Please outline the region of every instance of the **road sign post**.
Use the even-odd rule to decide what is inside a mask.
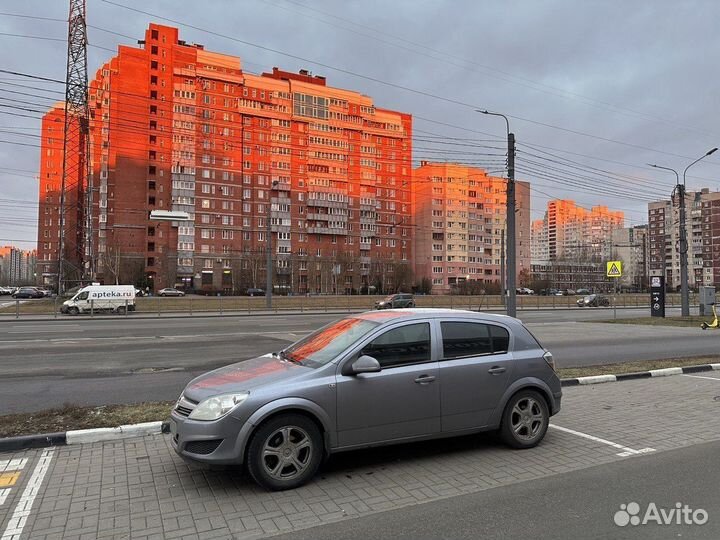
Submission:
[[[650,281],[651,299],[650,297],[651,309],[651,317],[665,317],[665,281],[664,276],[651,276]]]
[[[606,264],[606,276],[615,280],[614,288],[613,305],[614,315],[614,319],[618,318],[616,312],[617,305],[617,301],[616,297],[618,293],[618,281],[622,275],[622,261],[608,261]]]

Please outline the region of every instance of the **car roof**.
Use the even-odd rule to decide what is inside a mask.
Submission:
[[[370,311],[354,315],[352,317],[374,321],[383,321],[391,319],[395,320],[429,318],[451,318],[455,317],[470,318],[477,318],[486,321],[491,320],[508,323],[517,319],[505,315],[492,313],[463,310],[458,309],[436,308],[411,308],[409,309],[393,309],[377,311]]]

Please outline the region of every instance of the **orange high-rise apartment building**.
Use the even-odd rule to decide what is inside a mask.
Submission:
[[[415,201],[415,268],[417,280],[424,277],[431,280],[433,293],[446,293],[466,282],[479,282],[485,284],[499,284],[501,280],[501,262],[506,224],[506,179],[490,176],[482,169],[457,164],[421,162],[421,167],[414,169]],[[530,190],[528,182],[516,181],[517,273],[530,270]]]
[[[594,206],[589,210],[579,206],[573,200],[552,200],[548,202],[546,214],[542,221],[538,220],[533,223],[533,262],[543,262],[557,260],[582,261],[606,261],[612,256],[612,231],[624,227],[624,215],[622,211],[610,211],[607,206]]]
[[[297,74],[274,69],[259,76],[245,72],[238,57],[206,51],[203,46],[178,40],[178,29],[151,23],[139,48],[120,46],[118,54],[97,71],[90,90],[92,158],[94,261],[99,282],[145,282],[154,289],[176,285],[207,291],[237,291],[263,285],[268,218],[271,223],[275,284],[284,292],[346,292],[375,284],[383,288],[397,288],[411,257],[411,150],[412,116],[375,107],[371,98],[353,91],[327,87],[325,78],[302,71]],[[54,218],[47,220],[41,203],[39,238],[41,272],[52,274],[58,224]],[[56,188],[61,162],[41,165],[41,201]],[[55,108],[44,117],[42,153],[56,151]],[[185,211],[191,216],[188,222],[161,222],[148,219],[152,210]]]
[[[42,135],[39,169],[39,203],[37,253],[37,267],[38,281],[44,285],[53,287],[57,286],[58,260],[64,260],[64,272],[68,281],[73,281],[83,275],[84,243],[84,235],[83,222],[85,185],[80,174],[81,167],[78,163],[80,146],[79,129],[72,130],[72,135],[68,143],[68,171],[75,171],[75,176],[67,176],[65,191],[65,220],[64,253],[60,259],[60,200],[63,165],[64,123],[64,103],[57,103],[43,116],[41,129]]]

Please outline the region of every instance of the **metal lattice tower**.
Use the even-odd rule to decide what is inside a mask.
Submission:
[[[63,292],[68,273],[72,271],[79,279],[84,271],[82,264],[86,253],[91,254],[92,228],[92,186],[88,186],[90,165],[89,154],[90,144],[89,127],[86,9],[85,0],[69,0],[68,37],[64,129],[63,152],[63,164],[60,194],[60,205],[58,267],[58,293]],[[73,231],[75,237],[67,238],[67,211],[78,213],[72,221],[78,225]],[[67,259],[66,243],[72,246],[73,260],[82,262],[79,266],[71,263]],[[72,208],[67,208],[67,198],[70,193],[76,196]]]

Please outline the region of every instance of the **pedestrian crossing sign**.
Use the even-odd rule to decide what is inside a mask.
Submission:
[[[607,266],[606,273],[607,277],[618,278],[622,276],[622,261],[607,261]]]

